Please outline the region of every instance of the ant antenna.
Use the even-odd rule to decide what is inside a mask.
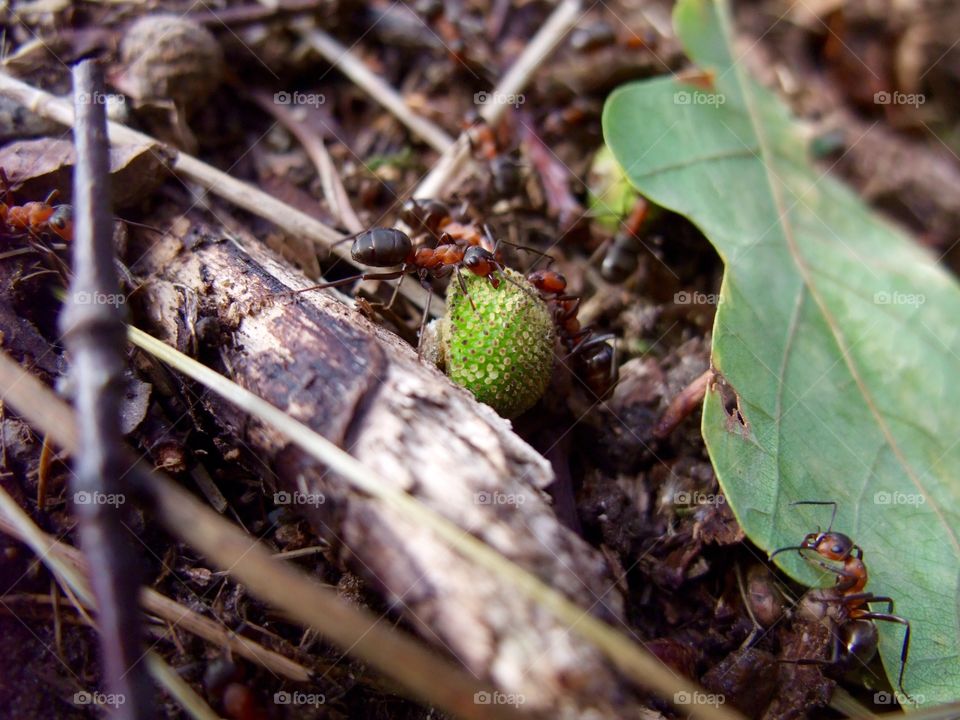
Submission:
[[[831,532],[837,511],[837,503],[834,501],[797,501],[790,503],[791,506],[800,505],[815,505],[822,506],[829,505],[833,507],[830,523],[826,532]]]

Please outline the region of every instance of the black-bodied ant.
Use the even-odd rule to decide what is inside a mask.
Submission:
[[[781,548],[770,554],[771,559],[779,553],[795,550],[806,560],[836,576],[835,584],[830,588],[811,590],[805,598],[806,605],[818,619],[828,617],[834,622],[834,647],[830,660],[805,659],[790,661],[802,664],[842,665],[856,659],[866,663],[876,654],[878,635],[874,621],[895,622],[906,627],[901,652],[901,664],[898,677],[898,687],[905,697],[910,699],[903,686],[903,677],[908,655],[911,629],[910,622],[904,618],[893,614],[894,602],[892,598],[865,591],[868,575],[861,548],[847,535],[831,530],[837,511],[837,503],[833,501],[797,501],[790,505],[829,505],[834,508],[828,530],[807,534],[799,545]],[[868,607],[872,603],[886,603],[887,612],[874,612]],[[818,557],[806,556],[803,551],[813,551]]]
[[[630,213],[624,221],[624,228],[616,234],[602,261],[600,270],[602,278],[612,283],[618,283],[622,282],[635,272],[639,265],[639,256],[643,249],[638,237],[640,229],[649,218],[651,209],[649,203],[642,198],[638,196]]]
[[[395,301],[404,278],[408,275],[415,275],[428,294],[419,332],[420,339],[429,316],[432,297],[431,281],[454,273],[464,294],[472,303],[461,270],[488,279],[493,287],[498,287],[505,267],[499,257],[497,249],[499,244],[493,237],[489,227],[457,222],[446,205],[436,200],[408,200],[401,210],[401,218],[414,232],[415,239],[425,234],[432,237],[428,244],[417,247],[410,235],[396,228],[375,227],[343,240],[352,240],[351,257],[358,264],[378,268],[399,268],[384,272],[365,272],[335,281],[325,282],[290,292],[293,294],[351,284],[359,280],[400,280],[385,308],[391,307]]]
[[[558,272],[550,270],[534,270],[525,277],[539,292],[547,303],[553,317],[559,339],[566,352],[566,358],[572,358],[576,373],[598,398],[603,398],[618,381],[618,373],[615,350],[608,341],[615,339],[613,334],[595,335],[591,328],[583,329],[577,316],[581,298],[566,294],[567,280]]]

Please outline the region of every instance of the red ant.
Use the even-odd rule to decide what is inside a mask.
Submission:
[[[401,278],[386,308],[393,305],[403,280],[409,274],[415,275],[428,293],[420,329],[420,338],[429,314],[432,295],[431,280],[455,273],[465,295],[470,298],[460,268],[489,280],[494,287],[498,287],[504,266],[497,258],[494,252],[479,244],[456,240],[445,233],[441,236],[447,240],[434,247],[415,247],[409,235],[397,229],[380,227],[367,230],[353,237],[351,257],[358,264],[381,268],[400,266],[396,271],[365,273],[292,291],[293,294],[345,285],[361,280],[387,280]],[[489,229],[485,226],[486,244],[494,244],[489,235]]]
[[[540,293],[551,310],[561,344],[567,352],[566,358],[573,357],[577,374],[599,398],[603,398],[616,383],[618,379],[615,350],[608,341],[616,337],[612,334],[594,335],[592,328],[583,329],[577,316],[581,298],[565,294],[567,283],[563,275],[553,270],[537,270],[529,273],[526,278]]]
[[[782,552],[795,550],[806,560],[835,575],[837,580],[832,588],[813,591],[812,601],[824,607],[821,617],[826,615],[826,604],[836,603],[836,611],[833,617],[836,640],[830,660],[806,660],[792,661],[804,664],[823,664],[836,665],[855,658],[867,663],[876,653],[878,634],[873,622],[878,620],[898,623],[905,626],[898,680],[899,689],[907,699],[911,698],[903,688],[903,677],[908,655],[911,626],[907,619],[893,614],[894,602],[890,597],[878,596],[864,590],[868,580],[868,574],[863,559],[863,550],[846,535],[831,530],[837,511],[837,503],[833,501],[797,501],[790,505],[832,505],[833,511],[827,531],[807,534],[800,545],[781,548],[770,555],[770,559]],[[874,612],[868,607],[872,603],[887,603],[887,612]],[[802,553],[806,550],[814,551],[820,558],[811,558]]]
[[[10,205],[0,201],[0,220],[5,230],[15,234],[26,232],[36,237],[48,232],[67,242],[71,242],[73,235],[73,215],[71,205],[54,205],[49,204],[58,194],[57,190],[53,190],[44,201],[33,201],[20,205]],[[2,183],[5,195],[12,197],[9,181],[4,171],[0,168],[0,183]]]
[[[52,272],[64,279],[69,278],[69,269],[57,252],[62,247],[46,241],[59,239],[68,243],[73,239],[73,211],[70,205],[50,205],[57,193],[54,189],[44,201],[31,201],[20,205],[10,204],[0,201],[0,234],[10,238],[26,238],[26,246],[0,253],[0,260],[23,254],[36,253],[43,257],[50,269],[38,271],[37,275]],[[3,197],[9,200],[12,196],[10,184],[4,171],[0,167],[0,182],[3,188]],[[22,279],[35,276],[30,274]]]
[[[27,231],[36,235],[49,231],[63,240],[68,242],[72,240],[73,231],[72,214],[72,207],[68,205],[51,206],[48,201],[39,202],[34,201],[18,206],[10,206],[0,201],[0,222],[4,223],[7,230],[12,232]]]

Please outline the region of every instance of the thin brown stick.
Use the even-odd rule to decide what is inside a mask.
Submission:
[[[668,437],[680,423],[702,405],[710,379],[714,376],[712,367],[700,375],[679,393],[670,403],[659,419],[653,431],[654,438],[661,439]]]
[[[574,26],[581,15],[582,5],[581,0],[564,0],[557,7],[517,60],[490,95],[494,100],[518,95],[526,86],[533,74],[550,55],[564,37]],[[418,186],[411,197],[420,198],[435,198],[450,194],[454,188],[450,183],[470,157],[470,145],[465,132],[443,152],[431,171]],[[490,125],[497,124],[509,106],[503,103],[494,102],[485,105],[480,112],[481,117]]]
[[[250,97],[266,112],[271,115],[295,136],[314,165],[321,182],[325,198],[331,210],[341,224],[353,233],[359,233],[365,229],[353,209],[346,192],[323,140],[314,133],[285,106],[275,102],[272,96],[264,92],[253,92]]]
[[[400,95],[387,83],[374,73],[348,49],[327,33],[316,28],[303,32],[303,38],[329,62],[336,67],[405,125],[416,136],[441,153],[448,152],[455,142],[442,128],[411,110]]]
[[[87,581],[72,564],[53,552],[49,537],[40,530],[6,491],[0,486],[0,517],[16,528],[17,537],[32,549],[54,575],[72,605],[91,627],[98,628],[97,623],[87,615],[84,603],[93,606],[95,602]],[[146,657],[151,674],[190,715],[198,720],[217,720],[216,714],[187,686],[179,678],[160,657],[150,650]],[[61,408],[55,409],[54,415],[61,415],[64,409],[69,417],[70,409],[61,401]],[[4,367],[12,367],[16,372],[16,365],[6,356],[2,356]],[[76,439],[76,428],[70,428],[68,433]],[[37,382],[32,376],[23,375]],[[44,418],[49,414],[44,412]]]
[[[120,411],[124,362],[125,326],[119,311],[119,284],[115,269],[112,236],[113,219],[109,201],[109,163],[105,106],[95,98],[104,97],[102,73],[94,61],[82,61],[73,70],[77,121],[75,127],[76,156],[74,187],[75,230],[71,292],[62,320],[67,349],[71,354],[76,410],[87,419],[80,429],[81,452],[77,455],[71,482],[82,547],[90,565],[93,591],[97,600],[105,684],[109,692],[123,699],[115,708],[117,718],[135,720],[152,717],[147,666],[141,662],[144,653],[138,604],[138,563],[128,544],[122,509],[128,490],[119,480],[122,476]]]
[[[144,610],[219,647],[245,658],[274,673],[296,682],[308,682],[313,675],[309,669],[279,653],[270,650],[254,640],[237,635],[221,624],[202,616],[185,606],[150,588],[142,588],[140,598]],[[73,567],[89,580],[89,572],[81,554],[77,549],[37,529],[37,535],[47,543],[48,554]],[[0,514],[0,530],[23,542],[27,542],[19,527]],[[72,603],[84,623],[94,625],[84,609],[95,610],[79,598],[75,598],[76,602]],[[34,602],[48,602],[55,610],[62,606],[72,604],[65,600],[59,601],[48,595],[35,596]],[[4,596],[5,601],[10,602],[10,596]]]

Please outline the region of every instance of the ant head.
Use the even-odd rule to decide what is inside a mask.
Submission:
[[[807,534],[800,546],[803,549],[810,549],[827,559],[838,561],[846,560],[851,554],[855,546],[851,538],[841,533],[833,532],[820,532]]]
[[[73,213],[72,206],[68,205],[57,205],[48,221],[48,225],[51,231],[64,240],[68,240],[72,239],[73,223]]]
[[[464,255],[463,262],[464,266],[473,273],[480,276],[485,277],[489,276],[499,266],[492,252],[480,246],[471,246],[466,251]]]

